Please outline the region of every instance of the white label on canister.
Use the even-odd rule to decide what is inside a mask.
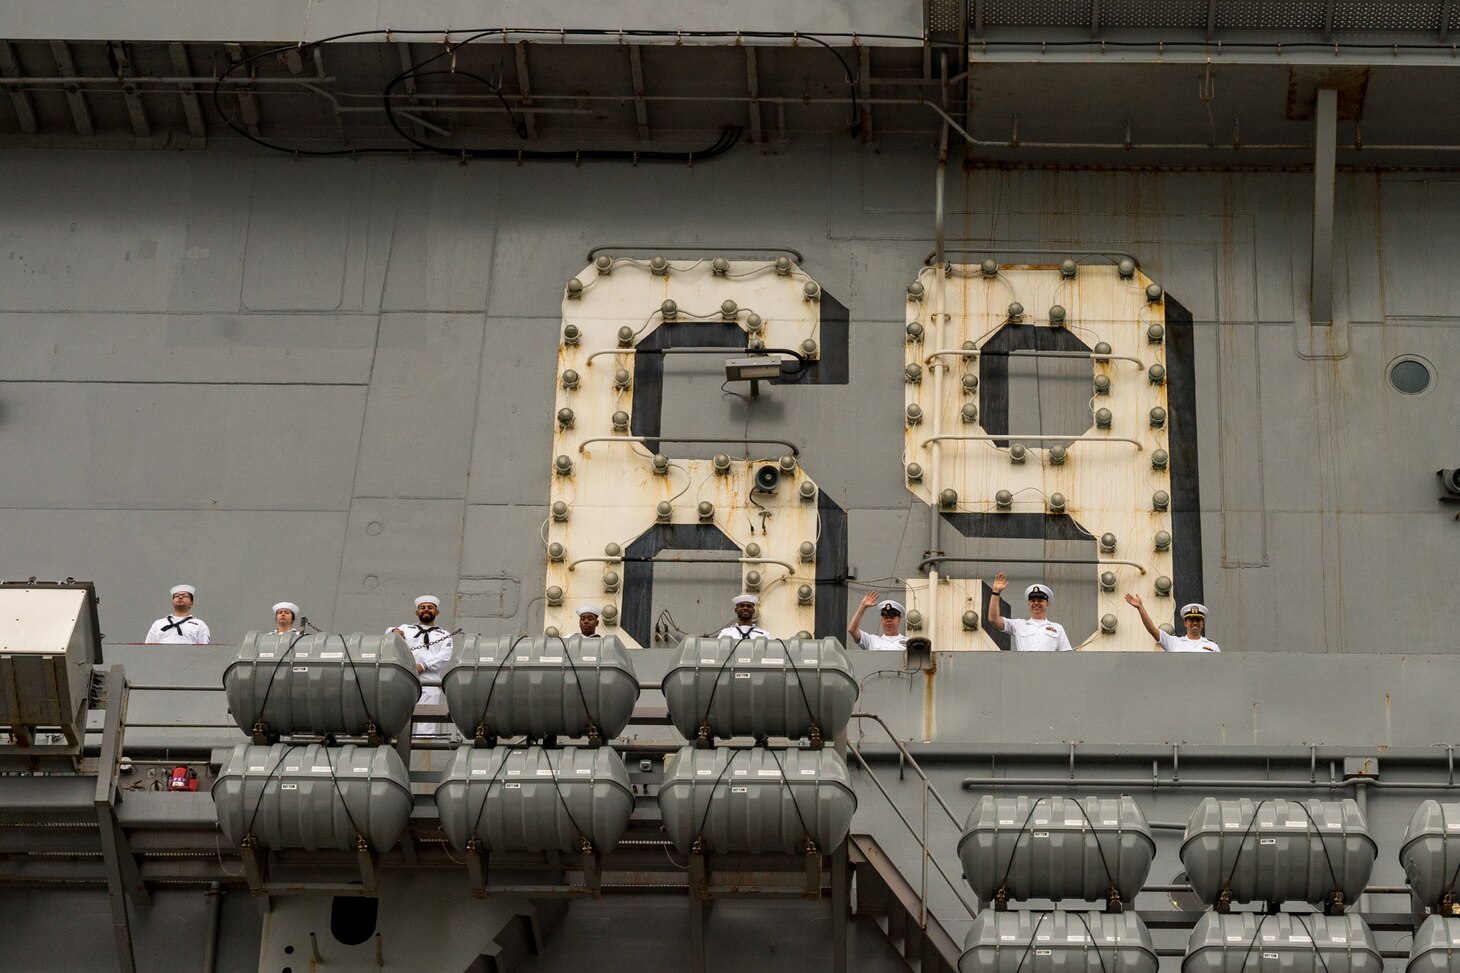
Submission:
[[[316,765],[311,768],[311,773],[322,773],[327,774],[333,772],[331,767],[328,765]]]
[[[1294,933],[1289,935],[1289,939],[1294,942],[1311,943],[1311,938],[1304,934]]]
[[[300,666],[291,666],[291,671],[298,673],[306,673],[309,671],[308,667]]]
[[[1275,941],[1275,935],[1264,935],[1262,938],[1264,942],[1271,942]]]
[[[294,772],[298,772],[300,766],[296,765],[289,765],[284,768],[286,773]]]
[[[1329,934],[1333,942],[1346,942],[1346,933],[1342,931],[1336,931]]]
[[[516,661],[523,662],[529,661],[530,656],[526,655],[516,656]]]
[[[1033,823],[1036,825],[1048,825],[1050,820],[1046,817],[1038,817],[1040,818],[1035,818]]]
[[[1040,935],[1036,937],[1038,941],[1045,942],[1049,941],[1051,937],[1047,934],[1043,935]]]
[[[368,766],[364,767],[356,767],[353,772],[359,774],[367,774],[369,770]]]
[[[257,654],[259,658],[274,658],[275,654],[272,650],[270,651],[261,651]]]
[[[747,679],[751,678],[751,674],[748,672],[736,672],[733,674],[733,678],[738,679]]]
[[[516,776],[521,774],[521,769],[511,769],[507,771],[507,776]]]
[[[338,659],[343,658],[344,652],[332,651],[334,652],[323,652],[319,655],[321,659]]]
[[[508,782],[503,785],[507,789],[521,789],[521,782]]]
[[[738,665],[741,664],[747,664],[751,662],[751,659],[747,657],[734,660],[734,663]]]
[[[696,771],[696,776],[712,776],[712,769],[701,769]]]
[[[743,776],[747,774],[747,770],[743,769],[736,769],[732,771],[732,776]]]
[[[582,655],[582,661],[587,662],[596,662],[599,658],[595,655]]]
[[[1013,935],[1001,935],[1000,938],[1001,941],[1017,941],[1017,936]]]
[[[1293,828],[1307,828],[1307,820],[1289,820],[1284,823],[1284,827]]]
[[[779,777],[783,775],[780,770],[766,770],[762,769],[757,772],[760,777]]]
[[[1460,830],[1460,821],[1456,821],[1454,822],[1448,822],[1446,826],[1447,830],[1455,831]]]
[[[487,768],[479,768],[477,769],[472,769],[470,773],[473,776],[487,776],[489,772]]]
[[[1048,956],[1052,955],[1052,950],[1048,949],[1035,949],[1035,956]]]
[[[1262,955],[1264,959],[1271,959],[1275,960],[1280,958],[1278,953],[1270,953],[1264,952]]]
[[[361,654],[361,659],[367,659],[372,660],[377,658],[377,653],[373,652],[366,652]]]
[[[563,657],[559,656],[544,656],[539,659],[544,663],[560,663],[563,661]]]
[[[535,772],[537,776],[552,776],[554,772],[550,769],[539,769]]]
[[[495,656],[488,656],[481,659],[482,663],[495,663]]]
[[[1049,838],[1049,831],[1034,831],[1031,835],[1035,838]]]
[[[1085,937],[1079,931],[1067,934],[1067,942],[1085,942]]]
[[[248,768],[248,772],[265,772],[266,768],[264,765],[260,765],[254,766],[250,765]]]
[[[1114,818],[1103,818],[1101,823],[1105,826],[1118,826],[1118,820]]]
[[[1341,822],[1326,822],[1325,826],[1331,830],[1338,830],[1341,826]]]
[[[1245,937],[1238,935],[1230,935],[1226,937],[1228,942],[1240,943],[1244,941]]]
[[[803,776],[814,776],[817,772],[815,768],[805,769],[800,770],[800,774]]]
[[[578,775],[590,775],[592,772],[592,768],[577,768],[574,772]]]
[[[699,660],[701,664],[713,664],[717,662],[717,660],[713,658],[703,658]]]
[[[784,665],[784,660],[779,658],[763,658],[759,660],[759,664],[764,665],[769,665],[780,666]]]
[[[281,790],[285,790],[292,791],[297,790],[297,784],[291,783],[281,783],[280,788]]]
[[[1000,818],[1002,819],[998,819],[998,824],[1002,826],[1009,825],[1013,825],[1014,823],[1013,819],[1004,819]]]
[[[1259,838],[1259,845],[1276,845],[1276,839],[1274,838]]]
[[[733,786],[729,789],[731,793],[747,793],[749,789],[745,786]]]

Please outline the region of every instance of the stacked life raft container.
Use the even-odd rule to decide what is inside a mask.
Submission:
[[[990,907],[979,911],[967,935],[957,969],[967,973],[1157,973],[1158,959],[1149,931],[1135,911],[1125,909],[1145,883],[1156,849],[1145,817],[1132,798],[984,797],[972,808],[957,850],[968,884]],[[1051,900],[1055,910],[1010,909],[1010,901]],[[1105,903],[1105,911],[1063,907],[1068,900]]]
[[[1421,923],[1413,938],[1406,973],[1450,973],[1460,967],[1460,899],[1455,892],[1460,876],[1460,804],[1428,800],[1421,803],[1408,825],[1399,858],[1414,896],[1430,913]]]
[[[229,842],[240,849],[250,885],[257,891],[267,891],[269,862],[281,852],[333,850],[355,853],[365,886],[373,889],[379,856],[395,847],[407,827],[413,806],[408,770],[391,742],[407,731],[421,689],[412,654],[399,635],[247,633],[223,678],[231,717],[253,740],[232,749],[211,789],[221,829]]]
[[[1367,885],[1377,849],[1355,800],[1205,799],[1198,804],[1186,827],[1180,854],[1194,892],[1211,907],[1193,930],[1182,965],[1182,973],[1218,973],[1246,967],[1249,959],[1299,973],[1383,973],[1383,959],[1371,930],[1358,915],[1344,912]],[[1322,907],[1322,913],[1280,912],[1280,905],[1294,900]],[[1232,911],[1233,904],[1265,903],[1265,911]]]
[[[635,801],[622,757],[605,743],[625,731],[641,690],[627,651],[617,638],[571,636],[467,637],[459,641],[452,663],[442,677],[443,690],[454,725],[469,742],[456,749],[434,792],[442,830],[455,850],[466,858],[474,892],[485,895],[489,861],[492,855],[531,859],[561,855],[579,856],[587,886],[598,888],[600,856],[612,851],[627,830]]]
[[[658,798],[663,824],[675,849],[691,858],[691,871],[703,876],[707,855],[806,855],[808,880],[817,884],[805,894],[820,894],[820,860],[845,842],[856,803],[846,761],[827,744],[845,731],[859,691],[844,649],[835,639],[686,638],[662,681],[670,721],[690,743],[671,757]]]

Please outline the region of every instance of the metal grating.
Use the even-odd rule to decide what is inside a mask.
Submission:
[[[1090,27],[1090,0],[984,0],[983,24],[987,27],[1011,26],[1026,27]]]
[[[1149,28],[1206,29],[1208,0],[1104,0],[1101,6],[1101,22],[1103,27],[1118,28]]]
[[[1236,0],[1236,2],[1221,2],[1218,6],[1217,28],[1222,29],[1253,29],[1262,30],[1323,31],[1326,3],[1321,0]]]
[[[1439,0],[1422,0],[1418,2],[1404,2],[1395,0],[1338,0],[1334,15],[1334,29],[1341,31],[1435,32],[1439,29],[1443,5]]]
[[[928,0],[928,27],[934,33],[956,34],[961,32],[962,13],[965,8],[964,0]]]

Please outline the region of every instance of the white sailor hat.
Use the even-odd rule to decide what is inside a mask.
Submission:
[[[889,599],[885,599],[877,605],[879,614],[890,608],[900,616],[905,614],[903,605],[896,601]]]
[[[575,615],[580,616],[590,614],[597,618],[601,617],[602,611],[598,606],[592,605],[581,605],[575,609]]]
[[[1048,600],[1052,600],[1052,592],[1050,588],[1042,584],[1037,583],[1031,585],[1026,589],[1025,594],[1026,600],[1033,597],[1037,594],[1041,595]]]
[[[440,599],[434,595],[427,594],[418,597],[413,601],[416,607],[429,603],[440,608]]]
[[[1181,614],[1182,618],[1194,617],[1204,620],[1208,614],[1208,610],[1205,605],[1198,603],[1189,603],[1181,608]]]
[[[295,603],[284,601],[274,604],[271,610],[275,614],[282,609],[288,609],[296,619],[300,616],[300,612],[299,608]]]
[[[732,605],[748,604],[753,605],[757,605],[759,600],[757,596],[752,594],[743,593],[736,596],[732,599]]]
[[[182,593],[186,593],[191,596],[196,596],[196,590],[194,586],[186,584],[180,584],[172,587],[169,593],[170,597]]]

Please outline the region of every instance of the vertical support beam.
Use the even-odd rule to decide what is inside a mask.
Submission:
[[[134,80],[134,72],[126,46],[122,42],[114,41],[109,43],[109,49],[118,81],[122,88],[134,135],[139,138],[145,138],[151,135],[150,123],[137,86]]]
[[[38,131],[33,107],[29,95],[20,84],[6,85],[18,120],[19,127],[22,133],[29,136],[35,136]],[[0,41],[0,78],[18,78],[23,76],[12,46],[8,41]]]
[[[534,140],[538,138],[535,114],[531,109],[532,101],[529,71],[527,57],[527,42],[519,41],[515,46],[518,85],[522,104],[525,110],[524,117],[529,138]]]
[[[858,45],[859,65],[859,93],[861,105],[861,141],[870,145],[873,140],[873,125],[871,95],[871,78],[870,49],[864,45]]]
[[[79,85],[74,82],[64,82],[63,86],[73,118],[74,124],[78,135],[88,137],[93,134],[94,130],[87,106]],[[63,77],[75,77],[77,73],[68,45],[63,41],[51,41],[50,46],[57,65],[59,75]]]
[[[194,86],[185,82],[180,85],[181,101],[189,132],[192,137],[202,140],[206,138],[206,127],[198,98]],[[185,45],[180,42],[170,42],[169,51],[172,68],[178,77],[192,77],[192,71]]]
[[[242,83],[230,87],[236,94],[244,124],[250,134],[256,138],[260,137],[260,113],[256,97],[251,87]],[[238,43],[227,43],[225,47],[233,64],[237,65],[245,59],[242,45]],[[249,85],[253,77],[250,72]]]
[[[708,899],[708,871],[706,859],[702,852],[692,851],[689,862],[688,893],[690,916],[690,956],[693,973],[707,973],[707,961],[704,931]]]
[[[847,921],[850,909],[850,879],[848,863],[848,839],[844,840],[834,853],[831,860],[832,966],[833,973],[847,973],[848,967]]]
[[[401,69],[403,73],[409,72],[414,66],[411,53],[411,46],[409,42],[401,42],[398,50]],[[417,87],[414,77],[408,75],[404,80],[403,85],[412,106],[418,106]],[[424,140],[426,133],[424,127],[413,112],[410,116],[416,138]]]
[[[761,112],[759,101],[759,87],[757,54],[755,46],[745,46],[747,84],[749,100],[749,109],[752,143],[760,143],[764,141]]]
[[[1310,322],[1315,327],[1332,325],[1333,269],[1333,245],[1337,120],[1337,90],[1330,88],[1319,88],[1315,110],[1314,198],[1312,241],[1311,307]]]
[[[114,809],[122,745],[127,695],[124,671],[121,666],[113,666],[105,676],[106,707],[102,738],[97,767],[97,780],[94,798],[101,848],[106,869],[107,885],[119,966],[123,973],[135,973],[136,966],[128,905],[129,896],[138,905],[151,904],[125,836],[115,818]]]
[[[637,137],[642,141],[650,139],[650,133],[647,114],[647,106],[644,100],[644,84],[640,45],[635,44],[629,46],[629,53],[635,109]]]

